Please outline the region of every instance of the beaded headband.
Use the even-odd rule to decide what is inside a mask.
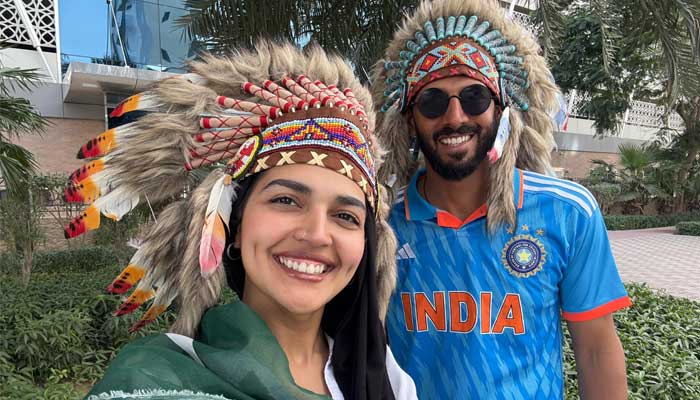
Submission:
[[[505,107],[511,103],[516,104],[520,110],[527,111],[529,107],[526,97],[522,94],[528,87],[528,73],[522,68],[523,58],[516,55],[516,46],[509,44],[498,29],[491,29],[488,21],[479,22],[477,16],[448,16],[446,24],[444,17],[439,17],[434,21],[426,21],[423,26],[424,30],[415,32],[415,41],[407,40],[404,50],[399,53],[400,60],[386,61],[384,67],[387,76],[386,81],[387,88],[384,92],[385,101],[381,109],[383,113],[398,102],[398,107],[401,112],[406,111],[411,101],[424,85],[430,82],[450,76],[465,75],[481,81],[497,96],[501,105]]]

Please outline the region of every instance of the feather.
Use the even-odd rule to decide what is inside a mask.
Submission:
[[[227,229],[232,207],[232,202],[235,194],[234,187],[231,183],[231,178],[228,174],[219,178],[212,189],[205,215],[205,219],[201,237],[199,258],[201,273],[203,277],[207,277],[214,273],[217,267],[220,265],[224,249]]]
[[[118,128],[113,128],[106,131],[89,141],[81,147],[77,155],[77,159],[86,159],[99,157],[109,153],[116,145],[116,132]]]
[[[155,289],[144,289],[136,288],[132,294],[121,304],[115,312],[115,316],[119,316],[131,313],[132,312],[141,306],[141,305],[155,296]]]
[[[99,198],[94,204],[101,212],[105,216],[115,221],[119,221],[123,216],[134,208],[139,204],[139,197],[138,193],[135,194],[131,191],[122,187],[120,187]]]
[[[100,187],[91,177],[87,177],[77,183],[72,181],[64,191],[64,198],[67,203],[78,203],[91,204],[97,200],[101,195]]]
[[[94,205],[90,205],[78,216],[73,219],[65,228],[64,233],[66,239],[72,238],[80,235],[88,231],[99,228],[100,224],[100,210]]]
[[[107,292],[114,294],[124,294],[144,276],[146,269],[142,266],[135,263],[136,254],[130,263],[119,275],[107,288]]]
[[[169,285],[158,288],[152,305],[146,312],[139,321],[138,321],[129,328],[129,332],[134,332],[141,329],[146,325],[154,321],[160,315],[165,312],[177,295],[177,291],[173,285]]]
[[[145,93],[139,93],[128,98],[121,102],[109,115],[110,118],[117,118],[122,116],[127,113],[139,110],[148,110],[156,108],[159,104],[156,96]]]
[[[110,153],[116,148],[118,147],[120,140],[138,134],[139,130],[132,122],[118,127],[109,129],[98,136],[89,141],[81,147],[77,155],[77,159],[83,159],[98,158]]]
[[[139,204],[139,198],[138,194],[134,194],[123,188],[119,188],[97,199],[79,215],[72,220],[65,228],[65,238],[73,238],[92,230],[98,229],[100,225],[100,213],[111,219],[117,221]],[[67,201],[79,199],[90,200],[84,193],[79,191],[75,192],[70,187],[65,193]],[[89,178],[80,183],[81,187],[92,183],[92,180]]]
[[[85,179],[94,175],[100,172],[104,169],[104,160],[105,159],[101,158],[90,162],[84,165],[80,168],[74,171],[70,176],[71,182],[75,183],[79,183]]]
[[[135,332],[141,329],[155,320],[159,316],[167,310],[169,304],[158,304],[154,303],[147,311],[140,320],[135,323],[127,330],[131,333]]]
[[[498,129],[493,147],[487,153],[490,164],[494,164],[500,158],[503,152],[503,149],[507,140],[510,135],[511,126],[510,125],[510,108],[506,107],[502,113],[499,123],[499,127]]]

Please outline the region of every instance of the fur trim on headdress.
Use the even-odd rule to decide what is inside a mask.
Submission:
[[[287,139],[291,145],[306,138],[274,136],[267,144],[267,135],[276,135],[297,120],[312,121],[338,137],[353,139],[360,150],[340,145],[343,141],[313,138],[326,152],[325,166],[341,173],[331,162],[354,162],[355,168],[348,166],[343,173],[360,185],[377,214],[379,235],[377,266],[380,310],[383,318],[395,281],[395,237],[385,220],[388,207],[377,182],[375,170],[381,162],[383,152],[372,134],[375,121],[370,93],[354,75],[350,66],[338,56],[327,55],[320,47],[312,46],[303,52],[292,45],[262,41],[251,51],[240,50],[225,58],[207,56],[191,65],[192,73],[162,80],[147,92],[133,96],[118,106],[109,118],[116,126],[80,148],[79,157],[94,159],[73,174],[65,195],[68,201],[90,204],[66,229],[66,237],[73,237],[99,227],[100,214],[118,220],[144,199],[153,202],[180,196],[187,182],[189,171],[200,167],[230,161],[226,168],[214,170],[188,198],[173,203],[163,211],[129,264],[108,288],[113,293],[122,294],[135,289],[117,311],[119,315],[131,312],[153,298],[151,307],[133,329],[137,329],[153,320],[174,302],[180,310],[172,331],[189,336],[194,334],[203,312],[218,302],[226,274],[220,266],[224,232],[235,196],[235,180],[264,169],[249,168],[257,153],[241,154],[253,144],[275,156],[275,144]],[[296,157],[315,145],[308,146],[287,157]]]
[[[490,169],[491,183],[488,198],[488,228],[492,232],[504,223],[515,225],[515,210],[513,188],[513,167],[544,173],[550,172],[550,153],[554,145],[552,115],[556,114],[560,106],[557,97],[559,91],[552,79],[546,61],[540,54],[540,48],[530,33],[517,23],[507,19],[499,3],[494,0],[436,0],[422,2],[412,15],[407,16],[387,48],[384,60],[380,60],[374,67],[372,77],[372,91],[376,106],[381,106],[392,93],[388,89],[386,63],[402,59],[401,52],[405,51],[408,42],[416,40],[416,32],[423,31],[428,21],[442,29],[440,20],[447,21],[449,17],[476,16],[478,23],[488,21],[491,30],[498,30],[508,44],[515,46],[514,56],[522,58],[522,69],[527,75],[523,93],[526,98],[520,100],[527,112],[512,106],[510,114],[511,133],[506,142],[500,159]],[[401,113],[399,101],[378,113],[376,135],[383,147],[389,151],[379,172],[380,182],[396,181],[391,191],[394,196],[397,190],[408,183],[418,167],[410,153],[410,139],[415,133],[406,115]]]

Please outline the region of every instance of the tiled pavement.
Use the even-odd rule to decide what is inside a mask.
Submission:
[[[645,282],[651,287],[665,290],[671,295],[684,297],[700,301],[700,264],[698,256],[700,252],[700,237],[677,235],[674,227],[627,231],[609,231],[608,234],[621,277],[626,282]]]

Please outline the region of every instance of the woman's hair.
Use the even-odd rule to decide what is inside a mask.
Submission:
[[[386,340],[384,328],[379,318],[379,311],[376,280],[377,226],[369,205],[365,222],[365,246],[363,256],[354,275],[346,287],[325,305],[321,326],[322,330],[334,340],[331,362],[337,382],[346,399],[351,400],[385,400],[394,398],[386,370]],[[259,173],[243,180],[239,183],[237,198],[234,202],[232,210],[238,210],[235,216],[231,214],[223,260],[228,285],[242,300],[245,286],[245,271],[239,249],[234,248],[235,235],[241,222],[247,201],[257,181],[263,173]]]

